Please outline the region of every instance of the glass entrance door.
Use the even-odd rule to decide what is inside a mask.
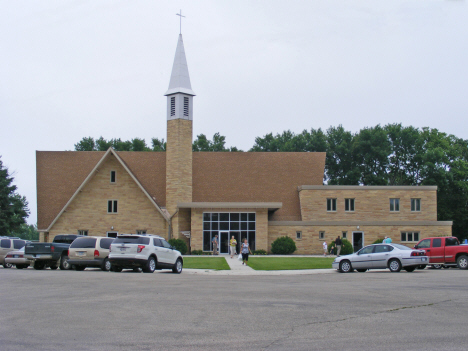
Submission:
[[[220,231],[219,249],[219,253],[222,254],[228,254],[229,252],[229,232],[227,231]]]

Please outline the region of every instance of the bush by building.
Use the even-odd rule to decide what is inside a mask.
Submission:
[[[187,246],[185,242],[181,239],[177,239],[173,238],[168,241],[170,245],[171,245],[181,252],[182,255],[185,255],[187,252]]]
[[[284,255],[292,254],[295,250],[296,252],[296,247],[295,243],[292,238],[291,238],[287,236],[283,236],[285,237],[280,237],[275,240],[272,244],[271,250],[273,254],[277,254]]]

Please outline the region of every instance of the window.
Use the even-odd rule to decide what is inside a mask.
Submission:
[[[439,238],[435,239],[433,239],[432,246],[435,247],[441,247],[441,241],[443,241]]]
[[[360,250],[358,254],[360,255],[365,254],[369,254],[373,253],[374,246],[368,246]]]
[[[117,213],[118,205],[118,201],[116,200],[108,200],[108,213]]]
[[[297,231],[296,234],[296,239],[302,239],[302,232],[301,231]]]
[[[415,242],[419,241],[419,232],[401,232],[401,242]]]
[[[345,239],[347,238],[347,233],[348,232],[344,231],[342,233],[342,238]]]
[[[336,198],[331,198],[327,199],[327,211],[330,212],[336,212]]]
[[[95,238],[78,238],[74,240],[70,246],[70,248],[77,248],[81,249],[88,248],[95,248],[97,239]]]
[[[391,198],[390,201],[390,211],[393,212],[398,212],[399,210],[399,199],[397,198]]]
[[[20,249],[25,246],[25,241],[21,240],[13,240],[13,243],[14,249]]]
[[[170,104],[170,116],[175,116],[175,97],[171,97]]]
[[[393,247],[388,245],[377,245],[375,246],[375,250],[374,252],[376,253],[389,252],[393,250]]]
[[[11,244],[10,239],[2,239],[1,242],[1,248],[10,248]]]
[[[136,230],[136,234],[147,234],[147,231],[145,230]]]
[[[116,171],[111,171],[110,174],[110,181],[111,183],[115,183],[116,181]]]
[[[348,198],[350,199],[345,199],[345,211],[350,212],[354,212],[355,199],[353,198]]]
[[[83,235],[88,236],[88,230],[78,230],[78,235]]]
[[[107,238],[104,238],[106,239],[101,239],[100,242],[100,247],[104,249],[109,249],[110,247],[110,246],[114,240],[115,239],[109,238],[111,239]]]
[[[189,99],[188,97],[184,97],[184,116],[187,117],[189,116]]]
[[[423,240],[418,244],[417,248],[430,248],[430,243],[431,239],[426,239],[424,240]]]
[[[421,210],[421,199],[416,198],[412,198],[414,199],[411,199],[411,211],[414,212],[420,212]]]
[[[448,246],[455,246],[459,245],[459,242],[457,238],[456,238],[450,237],[452,238],[446,238],[445,241],[445,245]]]
[[[324,239],[325,233],[324,231],[320,231],[319,234],[319,239]]]

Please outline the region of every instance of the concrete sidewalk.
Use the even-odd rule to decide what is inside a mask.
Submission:
[[[337,272],[331,268],[329,269],[320,269],[298,270],[288,270],[266,271],[257,271],[246,265],[242,265],[242,262],[237,259],[238,254],[231,259],[229,255],[220,254],[216,257],[224,257],[230,268],[230,270],[220,270],[198,269],[184,269],[182,273],[185,274],[198,274],[222,276],[237,275],[252,275],[256,276],[263,275],[306,275],[317,274],[332,273]],[[314,255],[300,256],[296,255],[293,257],[324,257],[319,255]],[[254,256],[257,257],[285,257],[283,256],[269,255],[267,256]]]

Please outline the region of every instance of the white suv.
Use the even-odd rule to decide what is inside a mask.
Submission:
[[[183,261],[182,254],[174,248],[163,238],[159,236],[150,234],[121,234],[111,243],[109,254],[109,260],[112,266],[111,271],[120,272],[123,268],[127,268],[131,269],[140,268],[146,273],[153,273],[155,269],[163,269],[161,268],[171,269],[175,273],[182,273]]]

